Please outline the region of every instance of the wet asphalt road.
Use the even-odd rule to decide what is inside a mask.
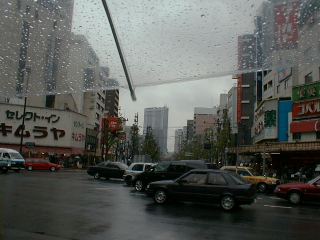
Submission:
[[[55,240],[68,239],[72,240],[83,239],[103,239],[113,240],[138,239],[142,240],[149,239],[161,240],[182,239],[252,239],[256,240],[265,239],[313,239],[319,239],[320,219],[320,205],[312,204],[297,206],[292,206],[285,201],[272,196],[259,195],[257,202],[250,206],[244,206],[231,213],[222,211],[218,206],[197,205],[188,203],[178,203],[161,206],[155,205],[152,200],[140,193],[135,192],[118,180],[94,180],[83,172],[75,171],[65,172],[61,171],[56,173],[40,172],[28,172],[0,175],[0,239],[18,239]]]

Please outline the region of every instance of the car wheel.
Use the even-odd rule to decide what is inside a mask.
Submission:
[[[50,171],[52,172],[56,171],[55,167],[50,167]]]
[[[167,195],[166,191],[162,190],[157,190],[154,195],[154,201],[158,204],[163,204],[165,203],[167,199]]]
[[[301,195],[297,192],[292,192],[289,194],[289,198],[288,198],[291,203],[294,204],[299,204],[301,201]]]
[[[100,179],[100,174],[98,172],[94,174],[94,179]]]
[[[220,204],[223,209],[227,211],[229,211],[233,209],[236,205],[235,200],[232,196],[226,195],[227,196],[223,196],[221,199],[221,203]]]
[[[33,171],[32,166],[28,166],[27,170],[28,168],[28,171],[32,171],[32,169]]]
[[[143,189],[144,189],[142,180],[137,180],[135,183],[135,190],[139,192],[143,191]]]
[[[263,193],[265,193],[267,190],[267,184],[265,183],[259,183],[257,186],[257,188],[258,192]]]

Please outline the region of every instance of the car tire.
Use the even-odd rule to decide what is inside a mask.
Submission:
[[[233,197],[229,195],[226,195],[221,198],[220,204],[223,210],[227,211],[231,211],[232,210],[236,207],[236,203],[234,197]]]
[[[94,174],[94,179],[100,179],[100,174],[98,172]]]
[[[142,180],[136,180],[135,183],[134,187],[135,185],[135,190],[139,192],[142,192],[144,189],[144,185]]]
[[[50,171],[53,172],[57,171],[56,170],[56,168],[54,167],[50,167]]]
[[[30,171],[34,170],[33,169],[32,166],[28,166],[27,170]]]
[[[297,192],[291,192],[290,194],[289,192],[288,198],[289,202],[296,205],[300,203],[301,201],[301,194]]]
[[[164,204],[167,200],[167,194],[165,190],[161,189],[157,190],[154,194],[154,199],[155,203],[160,204]]]
[[[257,186],[257,191],[260,193],[266,193],[267,189],[267,184],[265,183],[259,183]]]

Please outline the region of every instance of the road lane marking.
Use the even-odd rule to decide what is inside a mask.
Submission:
[[[95,188],[95,190],[113,190],[110,188]]]
[[[277,200],[283,200],[281,198],[275,197],[269,197],[270,199]]]
[[[277,208],[290,209],[293,207],[278,206],[276,205],[263,205],[264,207]]]

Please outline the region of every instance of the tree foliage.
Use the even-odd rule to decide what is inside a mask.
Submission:
[[[148,155],[150,156],[153,161],[161,159],[160,158],[160,150],[158,145],[154,138],[151,127],[147,127],[147,131],[145,136],[144,143],[142,148],[143,154]]]

